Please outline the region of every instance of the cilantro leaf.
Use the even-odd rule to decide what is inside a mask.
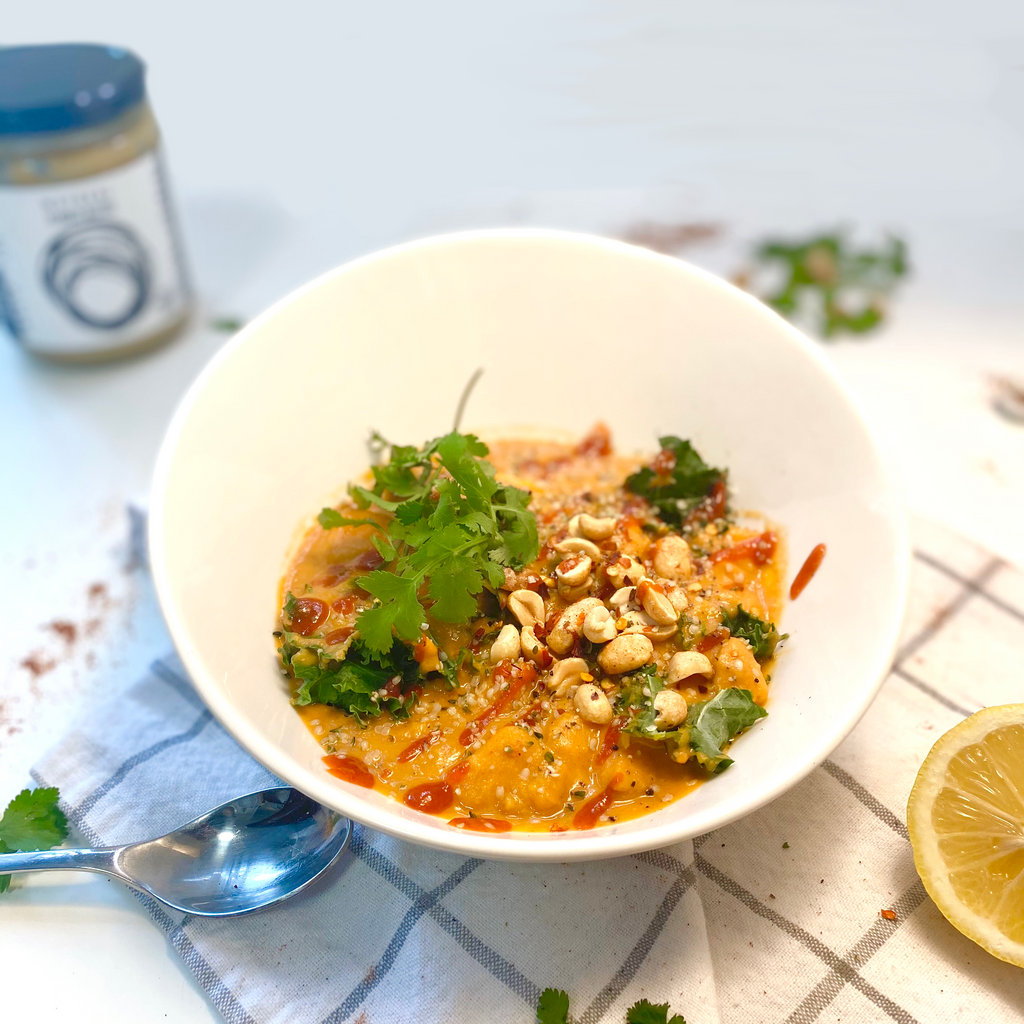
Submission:
[[[65,841],[68,835],[67,819],[58,806],[59,791],[54,787],[32,789],[24,789],[9,803],[0,821],[0,853],[9,852],[47,850]],[[11,875],[0,875],[0,894],[9,888]]]
[[[426,615],[417,595],[418,581],[414,578],[400,576],[388,571],[377,569],[360,578],[359,583],[361,588],[379,599],[380,604],[361,612],[357,624],[361,637],[372,650],[382,653],[390,649],[392,644],[392,626],[400,638],[413,642],[418,640],[422,632],[421,625]]]
[[[354,526],[369,525],[379,529],[381,525],[372,519],[362,518],[353,518],[347,517],[337,510],[330,508],[323,508],[318,516],[318,521],[323,529],[332,529],[347,525]]]
[[[750,645],[756,659],[760,662],[766,661],[773,656],[777,643],[783,639],[774,624],[761,619],[739,605],[734,613],[725,612],[722,616],[722,626],[730,631],[731,636],[746,640]]]
[[[568,1018],[569,1002],[568,995],[563,991],[550,988],[546,988],[539,997],[536,1013],[537,1017],[537,1024],[567,1024]]]
[[[523,490],[497,483],[493,466],[484,459],[489,449],[476,437],[454,431],[419,448],[392,445],[389,462],[373,467],[374,488],[350,486],[350,493],[361,508],[375,506],[394,515],[386,522],[386,535],[373,540],[379,552],[391,565],[360,578],[360,586],[379,600],[359,615],[356,625],[363,640],[371,650],[381,655],[390,648],[393,635],[412,643],[419,638],[426,615],[425,602],[436,619],[462,623],[479,611],[478,597],[486,586],[497,589],[505,580],[501,565],[519,568],[538,557],[539,545],[535,516],[529,510],[530,495]]]
[[[690,443],[673,436],[659,438],[662,451],[661,458],[672,463],[670,478],[665,482],[667,474],[660,474],[650,467],[644,467],[627,477],[624,487],[631,492],[645,498],[656,508],[661,519],[671,525],[681,525],[687,514],[706,498],[717,483],[725,481],[726,471],[708,466]]]
[[[765,709],[754,703],[751,692],[745,689],[727,688],[708,701],[691,705],[685,726],[689,731],[689,742],[698,761],[712,772],[720,772],[733,763],[724,753],[724,747],[739,733],[767,715]]]
[[[66,818],[57,805],[59,794],[57,787],[24,789],[9,803],[0,822],[0,837],[12,851],[32,851],[52,848],[67,839],[68,831]]]
[[[766,276],[779,281],[778,287],[760,297],[785,317],[815,320],[817,328],[826,340],[844,332],[863,335],[884,322],[887,298],[908,271],[906,244],[901,239],[889,236],[884,245],[871,250],[856,251],[842,232],[835,231],[792,242],[770,238],[754,249],[754,260],[776,272]]]
[[[626,1019],[627,1024],[686,1024],[684,1018],[678,1014],[668,1017],[669,1004],[653,1004],[643,998],[627,1010]]]

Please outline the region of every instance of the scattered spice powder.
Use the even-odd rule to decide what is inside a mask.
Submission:
[[[41,652],[35,651],[21,661],[19,666],[25,669],[30,673],[34,680],[51,671],[56,667],[56,661],[45,657]]]
[[[45,627],[58,635],[69,645],[74,644],[77,638],[78,630],[74,624],[65,620],[54,620]]]

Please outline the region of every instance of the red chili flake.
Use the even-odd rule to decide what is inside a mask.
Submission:
[[[891,909],[882,909],[879,913],[882,918],[888,921],[894,921],[897,919],[897,915],[895,911]]]
[[[694,643],[693,649],[701,653],[705,653],[724,642],[730,635],[729,630],[725,629],[717,629],[704,637],[695,644]]]

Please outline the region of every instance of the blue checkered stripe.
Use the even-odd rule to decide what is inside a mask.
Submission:
[[[549,984],[573,991],[574,1019],[582,1024],[624,1020],[625,1008],[638,998],[685,1000],[690,1024],[717,1021],[711,967],[689,844],[619,860],[572,866],[493,863],[420,849],[357,826],[347,855],[321,885],[267,913],[230,920],[201,919],[171,911],[146,894],[135,894],[227,1022],[424,1022],[531,1021],[540,991]],[[234,795],[280,783],[235,744],[204,707],[174,657],[154,662],[150,676],[84,723],[36,768],[37,783],[60,786],[69,818],[90,845],[112,845],[156,835]]]

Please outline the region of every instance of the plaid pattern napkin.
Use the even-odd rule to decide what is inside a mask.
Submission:
[[[918,522],[912,598],[901,651],[881,694],[851,737],[809,778],[763,810],[693,842],[625,859],[573,866],[488,863],[415,848],[357,826],[348,857],[314,890],[262,915],[214,922],[168,911],[148,897],[138,897],[228,1022],[459,1024],[531,1022],[538,993],[548,985],[567,988],[578,1024],[621,1023],[627,1006],[639,998],[668,1002],[692,1024],[767,1024],[777,1022],[1024,1022],[1024,971],[999,962],[959,935],[934,909],[914,871],[904,820],[905,801],[920,763],[937,736],[980,706],[1024,700],[1024,575],[935,526]],[[69,817],[89,843],[118,844],[157,834],[239,793],[273,785],[277,781],[234,743],[205,710],[173,656],[156,662],[149,677],[81,723],[33,772],[38,784],[59,785]]]

